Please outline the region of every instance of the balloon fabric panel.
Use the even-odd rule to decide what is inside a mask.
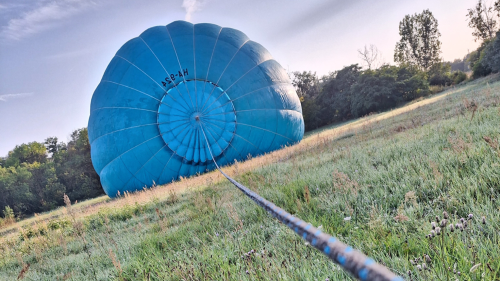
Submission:
[[[110,197],[150,187],[154,184],[163,184],[215,169],[209,149],[220,166],[244,160],[249,156],[261,155],[301,141],[304,131],[304,126],[300,101],[285,70],[277,63],[263,46],[251,40],[241,31],[212,24],[193,24],[183,21],[175,21],[166,26],[153,27],[125,43],[111,60],[92,98],[88,129],[92,162],[101,179],[104,190]]]

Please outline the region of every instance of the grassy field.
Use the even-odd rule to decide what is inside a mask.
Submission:
[[[500,280],[500,82],[497,76],[472,82],[394,110],[308,133],[300,144],[223,168],[226,173],[277,205],[368,255],[409,280]],[[31,219],[2,230],[0,253],[0,280],[15,280],[18,276],[24,280],[351,280],[340,268],[258,207],[216,172],[206,174],[111,200],[100,198],[66,207]],[[442,222],[445,210],[449,218]],[[435,222],[439,220],[434,231],[431,222]]]

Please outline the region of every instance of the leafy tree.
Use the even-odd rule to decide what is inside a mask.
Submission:
[[[29,185],[30,185],[31,174],[26,167],[21,167],[17,166],[17,167],[0,168],[0,195],[0,209],[4,209],[6,206],[10,206],[14,211],[17,214],[21,215],[30,212],[36,204],[36,199],[30,191]]]
[[[399,33],[401,37],[400,41],[396,44],[394,56],[394,61],[401,64],[411,64],[416,65],[424,70],[428,70],[431,66],[440,60],[439,56],[440,52],[441,44],[439,40],[440,34],[438,30],[438,22],[429,10],[425,10],[420,14],[410,15],[406,15],[400,23],[399,26]]]
[[[25,163],[31,164],[36,162],[41,163],[45,163],[47,160],[46,148],[42,143],[34,142],[30,142],[32,143],[17,145],[13,150],[8,153],[8,157],[5,161],[5,167],[19,166],[20,164]]]
[[[481,63],[485,65],[487,67],[493,72],[500,72],[500,31],[496,33],[496,37],[492,42],[488,44],[484,50],[483,60]]]
[[[357,64],[353,64],[331,74],[330,77],[324,79],[324,83],[321,96],[321,101],[324,105],[322,114],[325,124],[345,120],[352,118],[351,109],[351,100],[352,96],[351,87],[356,83],[361,72],[361,67]]]
[[[90,154],[90,145],[88,137],[88,132],[87,128],[83,128],[74,131],[69,138],[71,138],[65,149],[58,150],[53,156],[53,161],[55,165],[56,175],[58,179],[58,182],[64,186],[66,194],[73,200],[81,200],[98,196],[104,194],[98,174],[95,171],[92,164]]]
[[[480,40],[484,41],[489,40],[493,38],[496,32],[497,22],[495,18],[500,16],[500,0],[499,0],[492,6],[488,6],[484,0],[478,0],[476,6],[472,9],[468,9],[467,18],[468,16],[468,26],[473,29],[473,36],[475,37],[475,41]],[[496,11],[499,15],[494,15]]]
[[[475,78],[483,77],[484,76],[489,75],[492,71],[488,62],[485,58],[487,47],[489,46],[490,42],[491,41],[484,41],[475,51],[471,53],[468,60],[472,69],[473,73],[472,76]]]
[[[352,85],[352,92],[353,94],[351,104],[352,115],[355,117],[363,116],[371,112],[375,112],[387,108],[395,106],[400,100],[397,95],[394,95],[396,84],[396,76],[389,72],[381,71],[375,71],[367,70],[359,78],[356,84]]]
[[[292,83],[296,89],[300,99],[301,103],[304,121],[306,130],[309,130],[317,128],[320,126],[320,118],[319,113],[320,109],[319,105],[316,101],[317,96],[320,92],[320,82],[315,72],[309,72],[304,71],[302,72],[293,72],[293,78]]]
[[[397,73],[397,77],[396,90],[398,95],[400,95],[401,99],[405,101],[410,101],[418,98],[428,94],[429,92],[429,84],[426,78],[426,73],[420,70],[416,67],[411,65],[400,65],[399,67],[389,66],[385,67],[394,71]]]
[[[292,83],[296,89],[298,94],[299,98],[311,98],[317,96],[320,90],[319,80],[315,72],[307,71],[301,72],[293,72],[293,76]]]
[[[44,142],[47,152],[51,154],[52,155],[55,153],[59,152],[61,150],[66,149],[66,146],[64,142],[58,142],[58,138],[56,137],[48,137]]]

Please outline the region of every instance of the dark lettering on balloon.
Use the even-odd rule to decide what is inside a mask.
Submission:
[[[185,68],[187,69],[179,70],[177,74],[171,74],[165,78],[165,81],[161,81],[162,85],[165,87],[169,84],[171,84],[174,80],[175,82],[175,77],[183,77],[189,74],[188,69],[189,68]]]

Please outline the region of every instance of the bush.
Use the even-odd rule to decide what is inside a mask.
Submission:
[[[440,63],[435,63],[429,70],[428,74],[429,78],[429,84],[432,86],[446,86],[451,85],[452,81],[450,77],[451,65],[448,63],[444,63],[438,62]]]
[[[454,71],[451,75],[451,80],[452,80],[454,85],[457,84],[458,84],[466,80],[467,78],[467,74],[461,71]]]

